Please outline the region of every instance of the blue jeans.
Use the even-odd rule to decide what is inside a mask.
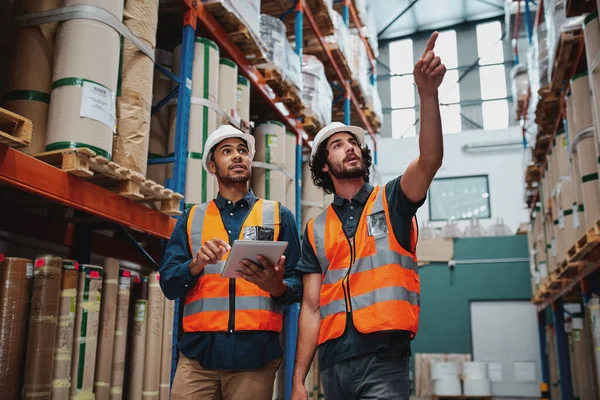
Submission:
[[[345,360],[321,371],[321,377],[324,393],[324,399],[329,400],[383,400],[387,399],[402,400],[408,400],[410,396],[409,367],[409,356],[390,356],[378,353],[371,353],[365,355]]]

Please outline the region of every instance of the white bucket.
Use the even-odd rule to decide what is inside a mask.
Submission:
[[[464,396],[491,396],[491,383],[489,379],[476,379],[474,380],[466,380],[463,382],[464,390]]]
[[[462,366],[462,375],[464,380],[471,380],[488,379],[488,367],[487,363],[481,362],[464,362]]]
[[[433,381],[433,394],[437,396],[460,396],[462,393],[460,380],[458,378],[446,377],[445,378]]]

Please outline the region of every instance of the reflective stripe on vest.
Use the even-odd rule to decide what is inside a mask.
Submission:
[[[270,295],[254,284],[242,279],[235,279],[235,300],[232,308],[230,303],[231,290],[230,280],[220,276],[229,253],[222,260],[215,264],[207,265],[195,286],[186,297],[183,315],[184,332],[205,331],[231,331],[235,330],[254,331],[280,331],[282,324],[282,308],[273,301]],[[218,207],[214,201],[195,206],[191,209],[187,227],[190,251],[195,255],[201,247],[203,243],[212,238],[219,238],[229,242],[229,236],[223,224]],[[273,240],[278,240],[279,228],[279,206],[277,202],[259,199],[251,209],[240,230],[240,240],[244,239],[244,233],[246,229],[258,227],[273,229]],[[235,309],[233,320],[230,314],[231,308]]]
[[[323,276],[320,305],[321,323],[319,343],[338,337],[343,333],[347,311],[352,311],[354,324],[359,331],[366,333],[382,330],[407,330],[416,334],[420,301],[420,288],[416,258],[413,254],[400,246],[392,230],[385,195],[385,187],[376,187],[366,204],[354,237],[354,262],[351,267],[342,265],[348,262],[348,251],[342,249],[349,246],[345,237],[335,233],[337,229],[343,230],[343,225],[335,213],[327,209],[311,221],[309,239],[320,265]],[[404,315],[396,321],[385,314],[385,310],[388,306]],[[416,243],[415,221],[413,217],[411,247]],[[368,218],[371,218],[372,227],[368,226]],[[347,293],[342,282],[346,282]],[[348,293],[350,298],[347,305]]]

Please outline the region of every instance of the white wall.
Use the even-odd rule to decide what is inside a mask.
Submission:
[[[523,149],[517,145],[513,145],[510,150],[490,150],[475,152],[465,152],[462,147],[469,144],[486,144],[504,142],[514,143],[521,141],[521,131],[519,127],[512,127],[507,130],[489,131],[475,130],[444,136],[444,157],[443,164],[436,177],[451,177],[488,174],[490,193],[491,219],[481,219],[481,224],[485,227],[496,223],[496,218],[502,218],[514,233],[521,222],[528,221],[529,216],[524,202]],[[377,141],[378,157],[378,171],[384,183],[402,174],[410,162],[418,156],[418,137],[397,139],[383,138]],[[427,200],[417,213],[417,217],[420,225],[430,217]],[[470,221],[459,221],[459,226],[462,230],[469,225]],[[443,226],[445,222],[435,222],[432,226]]]

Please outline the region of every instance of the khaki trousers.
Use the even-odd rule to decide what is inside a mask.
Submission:
[[[208,370],[203,368],[198,361],[188,358],[180,353],[171,393],[171,400],[272,400],[274,384],[276,372],[281,362],[280,357],[261,368],[254,370],[231,371],[227,370]]]

